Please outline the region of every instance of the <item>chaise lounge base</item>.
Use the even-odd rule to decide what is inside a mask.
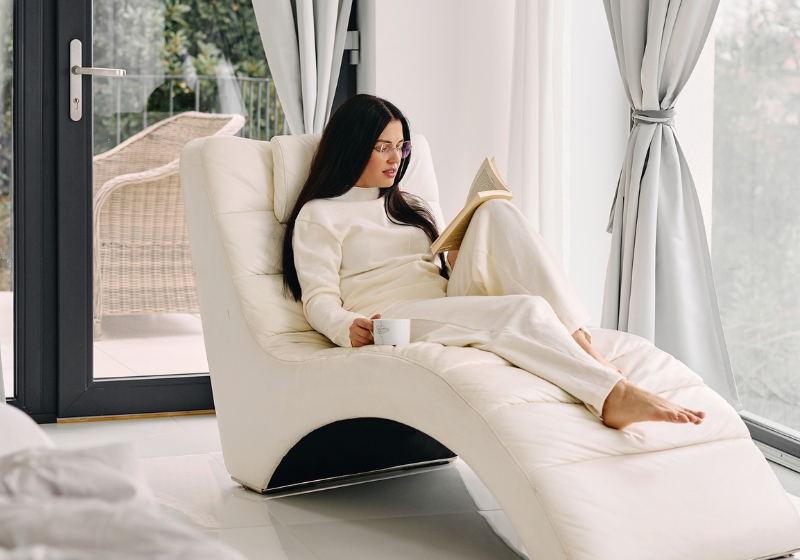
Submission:
[[[323,426],[308,434],[295,444],[283,458],[270,479],[267,488],[253,488],[246,481],[234,480],[254,491],[265,494],[292,491],[312,486],[339,484],[344,480],[364,480],[394,471],[416,469],[446,464],[458,457],[453,452],[426,434],[403,424],[380,418],[354,418],[339,421]]]
[[[225,463],[234,479],[257,491],[268,490],[285,457],[308,435],[321,428],[352,419],[385,419],[420,431],[463,459],[486,485],[506,513],[532,559],[555,560],[613,559],[742,560],[779,557],[800,548],[800,518],[736,411],[683,364],[634,335],[591,328],[595,346],[628,375],[630,382],[708,415],[700,426],[641,422],[623,430],[608,429],[578,401],[559,388],[487,352],[420,342],[401,347],[336,348],[306,323],[300,304],[282,298],[279,259],[284,220],[295,199],[319,136],[274,138],[270,143],[234,138],[208,138],[188,143],[181,158],[181,175],[207,351]],[[425,138],[414,136],[414,157],[402,187],[425,198],[439,215],[438,194]]]

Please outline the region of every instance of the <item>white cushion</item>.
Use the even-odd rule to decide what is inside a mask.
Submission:
[[[286,223],[292,211],[304,184],[309,174],[309,170],[312,159],[321,138],[321,134],[305,134],[303,135],[276,136],[270,141],[274,171],[274,185],[275,217],[282,223]]]

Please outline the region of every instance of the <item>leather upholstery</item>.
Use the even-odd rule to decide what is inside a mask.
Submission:
[[[298,194],[317,139],[311,136],[294,136],[263,142],[238,138],[206,138],[188,143],[181,158],[181,175],[207,352],[226,466],[233,477],[255,489],[264,489],[282,457],[307,433],[332,422],[349,418],[380,417],[407,424],[432,436],[461,456],[484,482],[507,514],[533,559],[631,558],[734,560],[774,557],[800,546],[800,518],[736,412],[684,365],[633,334],[591,328],[594,344],[629,375],[630,381],[686,406],[708,412],[701,426],[640,423],[621,431],[607,428],[565,391],[489,353],[472,348],[454,348],[419,342],[402,347],[337,348],[307,324],[300,304],[281,295],[280,252],[283,224]],[[441,219],[430,151],[423,137],[413,136],[414,155],[402,187],[425,198]]]

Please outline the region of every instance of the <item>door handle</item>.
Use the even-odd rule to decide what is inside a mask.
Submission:
[[[97,68],[95,67],[84,67],[74,66],[71,68],[72,74],[79,75],[92,75],[99,76],[122,77],[126,76],[126,70],[122,69]]]
[[[127,71],[123,69],[116,69],[85,67],[82,66],[82,42],[77,39],[73,39],[70,44],[70,118],[74,121],[80,121],[82,117],[83,100],[82,99],[82,76],[86,75],[116,77],[124,77]]]

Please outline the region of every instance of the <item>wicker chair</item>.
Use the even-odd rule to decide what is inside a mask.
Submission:
[[[94,260],[94,338],[100,338],[102,316],[115,315],[167,313],[198,313],[199,309],[187,234],[179,175],[179,158],[182,147],[191,140],[199,137],[233,135],[244,126],[244,116],[185,112],[156,123],[107,152],[94,157],[93,238]]]

